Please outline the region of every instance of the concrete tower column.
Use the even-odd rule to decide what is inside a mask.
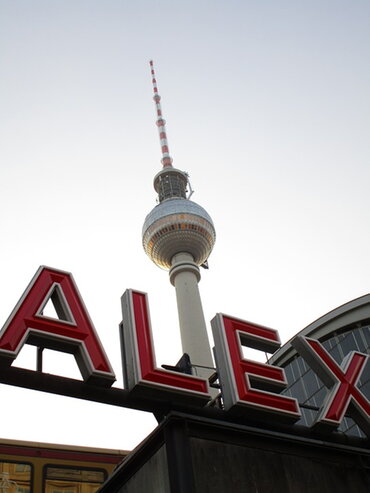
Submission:
[[[172,264],[169,274],[171,283],[175,286],[177,301],[182,347],[183,351],[190,355],[192,364],[201,367],[193,369],[195,374],[204,377],[210,377],[211,370],[202,367],[214,367],[206,326],[198,285],[200,278],[200,270],[191,254],[182,252],[175,255],[172,259]]]

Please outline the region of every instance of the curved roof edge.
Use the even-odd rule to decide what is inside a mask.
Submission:
[[[269,360],[270,364],[282,365],[295,355],[296,351],[291,344],[291,341],[298,335],[321,340],[335,331],[345,327],[370,318],[370,293],[343,304],[319,318],[303,329],[273,354]]]

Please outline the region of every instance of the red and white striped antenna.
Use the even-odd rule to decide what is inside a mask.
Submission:
[[[153,98],[155,102],[156,106],[157,119],[156,123],[158,127],[161,149],[162,153],[162,157],[161,161],[164,167],[172,167],[172,159],[169,153],[168,143],[167,138],[165,125],[166,123],[162,115],[162,110],[160,102],[161,98],[158,92],[157,83],[153,63],[150,59],[150,63],[154,96]]]

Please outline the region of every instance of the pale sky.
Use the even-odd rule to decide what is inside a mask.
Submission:
[[[0,324],[4,323],[36,271],[42,264],[72,272],[117,376],[116,386],[122,386],[118,325],[121,320],[120,298],[126,287],[148,292],[152,318],[158,365],[175,363],[181,355],[175,296],[166,274],[147,259],[141,245],[141,230],[145,217],[156,204],[152,181],[161,164],[148,59],[154,59],[171,153],[176,167],[189,172],[194,193],[192,199],[204,207],[214,220],[218,240],[200,284],[207,324],[218,311],[278,329],[283,342],[327,311],[369,292],[370,74],[370,3],[366,0],[264,0],[131,1],[121,0],[0,0],[0,219],[1,233],[0,278]],[[0,437],[127,449],[134,447],[156,425],[152,415],[0,385],[2,412]],[[71,355],[58,359],[50,351],[45,357],[46,371],[77,377],[78,371]],[[25,347],[14,365],[34,367],[34,348]]]

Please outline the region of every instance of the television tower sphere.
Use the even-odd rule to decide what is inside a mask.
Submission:
[[[211,217],[200,205],[186,198],[186,187],[188,183],[187,175],[181,171],[169,166],[157,174],[154,180],[154,186],[159,196],[160,203],[148,214],[144,222],[142,234],[144,250],[151,260],[160,267],[167,269],[171,269],[173,257],[180,252],[190,253],[196,265],[202,265],[208,258],[213,248],[215,241],[215,229]]]

